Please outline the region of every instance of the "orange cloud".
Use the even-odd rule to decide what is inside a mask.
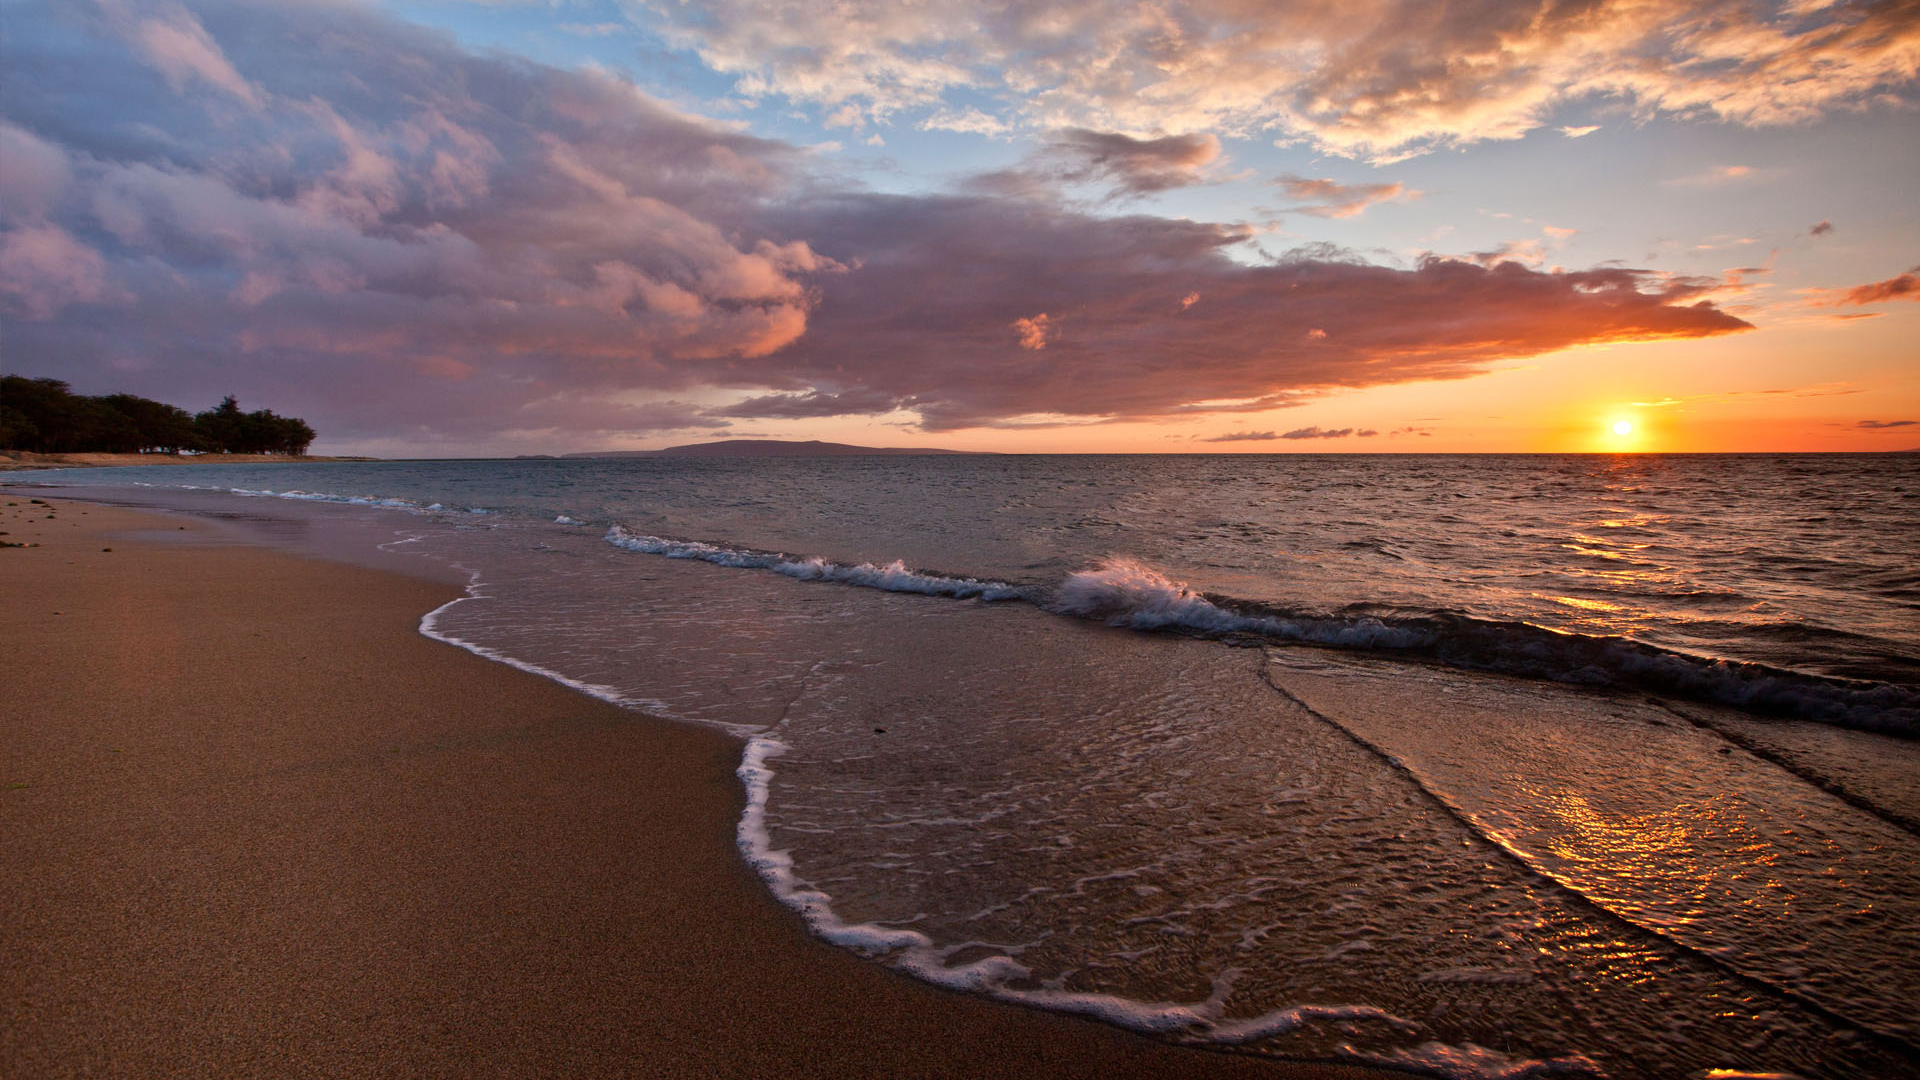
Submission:
[[[1018,336],[1020,346],[1024,349],[1037,351],[1046,349],[1049,319],[1047,314],[1041,313],[1034,316],[1018,319],[1012,324]]]
[[[1833,303],[1849,305],[1863,305],[1896,300],[1909,300],[1920,301],[1920,265],[1911,270],[1891,278],[1850,288]]]

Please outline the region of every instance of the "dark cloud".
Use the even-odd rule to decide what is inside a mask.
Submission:
[[[1136,197],[1206,182],[1208,169],[1220,156],[1220,142],[1211,134],[1189,134],[1142,140],[1120,133],[1068,128],[1056,133],[1019,168],[984,174],[967,180],[966,189],[979,193],[1012,196],[1043,196],[1061,184],[1098,185],[1117,197]]]
[[[1886,421],[1864,420],[1855,425],[1860,428],[1875,430],[1901,428],[1920,424],[1920,421],[1908,420]]]
[[[1829,220],[1823,220],[1813,226],[1808,231],[1808,235],[1814,237],[1819,237],[1829,235],[1834,231],[1834,227]]]
[[[1134,194],[1152,193],[1201,182],[1204,169],[1220,156],[1220,141],[1211,134],[1187,134],[1140,140],[1120,133],[1075,129],[1059,132],[1041,153],[1059,163],[1063,175],[1070,180],[1107,182],[1117,189]]]
[[[885,392],[937,430],[1046,414],[1080,418],[1163,417],[1205,402],[1213,409],[1256,400],[1270,408],[1301,392],[1475,374],[1497,358],[1536,355],[1583,342],[1712,335],[1748,327],[1703,299],[1711,284],[1617,268],[1548,273],[1507,262],[1490,267],[1432,257],[1409,269],[1370,265],[1318,250],[1275,263],[1249,266],[1229,254],[1251,234],[1239,227],[1140,216],[1098,219],[1017,200],[954,196],[934,198],[852,195],[789,208],[782,228],[857,271],[822,278],[807,334],[778,354],[730,369],[800,393],[824,384]],[[1046,315],[1044,351],[1025,346],[1016,325]]]
[[[1325,248],[1255,265],[1231,254],[1252,236],[1244,227],[1145,216],[1097,217],[1047,199],[984,193],[921,197],[833,191],[800,151],[682,115],[614,77],[480,54],[359,5],[231,3],[91,9],[31,0],[10,4],[0,51],[0,291],[10,370],[69,378],[84,392],[124,390],[197,405],[227,393],[307,417],[332,439],[447,445],[603,442],[606,434],[721,428],[730,419],[912,412],[927,429],[1077,423],[1283,407],[1337,388],[1473,375],[1494,362],[1593,342],[1712,335],[1748,328],[1704,299],[1712,283],[1615,268],[1560,273],[1431,257],[1410,268],[1377,266]],[[1212,160],[1210,139],[1147,140],[1069,131],[1059,153],[1107,181],[1143,191]]]
[[[1850,305],[1864,305],[1902,299],[1920,301],[1920,265],[1906,272],[1885,280],[1862,285],[1847,289],[1834,303]]]
[[[1477,264],[1490,267],[1503,262],[1516,262],[1536,266],[1545,261],[1547,254],[1545,244],[1538,240],[1507,241],[1490,250],[1471,253],[1467,257]]]
[[[804,333],[813,277],[838,270],[798,240],[747,231],[754,208],[783,194],[801,154],[679,114],[618,79],[463,52],[446,39],[351,5],[206,3],[188,9],[13,4],[0,74],[7,192],[0,256],[0,302],[18,316],[11,357],[22,368],[99,371],[85,383],[201,399],[230,390],[308,412],[328,434],[371,435],[402,429],[471,428],[477,435],[530,426],[656,430],[714,423],[692,415],[607,410],[602,396],[638,388],[674,391],[701,381],[681,365],[770,353]]]
[[[1369,207],[1378,203],[1419,197],[1423,192],[1408,190],[1400,183],[1342,184],[1330,179],[1312,179],[1284,173],[1274,181],[1292,198],[1304,201],[1302,205],[1284,208],[1288,211],[1328,218],[1345,218],[1359,215]]]
[[[1317,426],[1292,430],[1284,433],[1279,438],[1291,440],[1344,438],[1354,434],[1355,429],[1351,428],[1331,429],[1323,429]]]
[[[1212,442],[1270,441],[1281,437],[1274,432],[1275,431],[1252,431],[1228,433],[1207,438],[1201,441]]]

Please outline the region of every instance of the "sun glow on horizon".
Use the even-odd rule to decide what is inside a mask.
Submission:
[[[1609,427],[1613,435],[1623,437],[1631,435],[1634,430],[1634,426],[1631,421],[1622,419],[1614,421]]]

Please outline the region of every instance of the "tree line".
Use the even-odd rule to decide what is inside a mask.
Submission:
[[[75,395],[66,382],[57,379],[0,376],[0,448],[45,453],[105,452],[126,453],[270,453],[304,455],[316,434],[304,420],[280,416],[265,409],[242,413],[234,396],[228,395],[217,406],[193,415],[176,406],[128,394],[96,396]]]

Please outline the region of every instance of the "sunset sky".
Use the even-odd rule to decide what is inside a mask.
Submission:
[[[0,0],[0,365],[7,373],[64,378],[80,393],[128,391],[202,409],[226,394],[311,421],[322,453],[460,457],[648,447],[744,436],[1017,451],[1233,451],[1884,450],[1920,446],[1920,3],[1368,0],[901,4],[890,0],[411,0],[407,2]]]

